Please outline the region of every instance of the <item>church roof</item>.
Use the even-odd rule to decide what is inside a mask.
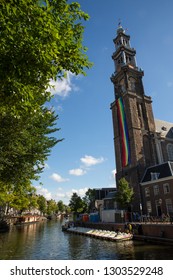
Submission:
[[[156,180],[163,179],[167,177],[173,176],[173,162],[168,161],[168,162],[163,163],[158,165],[152,166],[147,168],[144,175],[142,180],[141,183],[150,182]]]
[[[173,138],[173,123],[168,122],[161,120],[155,119],[156,132],[161,134],[161,137],[168,138]]]

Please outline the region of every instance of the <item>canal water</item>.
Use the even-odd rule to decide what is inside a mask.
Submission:
[[[62,222],[58,221],[48,221],[39,223],[21,226],[15,226],[7,233],[0,233],[0,259],[3,260],[145,260],[173,260],[173,246],[163,245],[163,246],[146,243],[139,241],[131,241],[119,242],[119,243],[97,239],[79,235],[76,235],[61,231]]]

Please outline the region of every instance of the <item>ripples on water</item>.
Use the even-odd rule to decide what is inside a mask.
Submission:
[[[13,227],[8,233],[0,233],[0,259],[16,260],[23,259],[30,260],[28,259],[37,260],[82,260],[116,260],[149,259],[157,260],[158,259],[173,259],[173,246],[161,246],[149,244],[141,242],[127,241],[118,243],[77,235],[66,233],[61,231],[61,223],[59,222],[48,221],[43,223],[20,226]]]

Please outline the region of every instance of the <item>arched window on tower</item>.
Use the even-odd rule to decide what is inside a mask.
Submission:
[[[167,143],[167,148],[168,160],[173,161],[173,144],[169,143],[168,145]]]

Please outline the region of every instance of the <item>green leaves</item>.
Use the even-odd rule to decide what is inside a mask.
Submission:
[[[127,209],[127,208],[130,204],[132,201],[133,197],[133,193],[134,193],[132,188],[130,187],[128,182],[127,182],[125,178],[121,178],[119,181],[118,188],[118,190],[116,194],[115,200],[119,203],[121,207]]]
[[[46,1],[46,6],[38,5],[36,0],[16,1],[2,2],[0,12],[0,44],[1,48],[0,59],[0,74],[1,80],[0,84],[1,100],[2,102],[6,95],[18,95],[18,102],[21,102],[22,97],[26,101],[25,95],[28,93],[28,100],[45,91],[49,83],[50,79],[54,79],[56,76],[61,77],[63,70],[71,71],[76,74],[85,73],[84,68],[91,66],[85,53],[86,49],[82,44],[84,28],[79,21],[88,19],[88,15],[81,11],[78,3],[67,4],[66,1]],[[27,86],[30,86],[29,91]]]
[[[79,196],[78,195],[77,193],[73,193],[70,201],[69,206],[73,212],[78,213],[86,212],[85,211],[87,206],[86,205],[85,201]]]
[[[39,174],[42,170],[42,166],[49,155],[52,147],[62,140],[51,136],[51,134],[59,130],[55,125],[58,119],[55,113],[48,110],[46,106],[52,97],[48,91],[50,80],[60,78],[68,71],[77,74],[85,74],[85,68],[92,66],[85,53],[86,49],[83,45],[83,33],[84,29],[80,21],[88,19],[88,15],[81,11],[79,3],[67,4],[67,0],[48,0],[44,1],[26,0],[2,0],[0,3],[0,109],[0,182],[5,185],[11,186],[13,190],[18,186],[23,186],[23,191],[30,184],[31,180],[38,178]]]
[[[38,208],[41,212],[43,214],[45,214],[47,210],[47,202],[45,197],[41,195],[39,195],[37,200]]]

